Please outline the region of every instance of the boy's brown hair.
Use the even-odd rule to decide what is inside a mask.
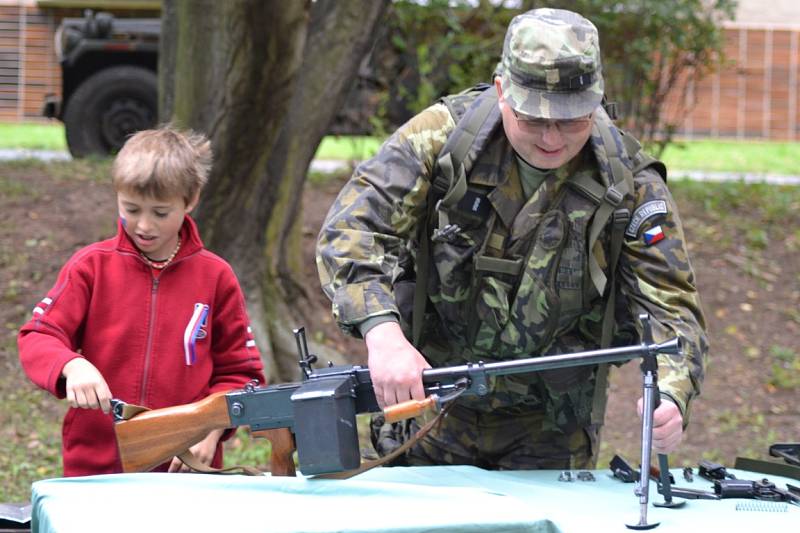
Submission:
[[[159,199],[182,197],[187,205],[193,200],[207,181],[211,166],[212,154],[209,140],[203,135],[190,130],[181,131],[169,124],[150,130],[145,130],[138,132],[128,139],[116,157],[112,167],[112,181],[116,191],[130,191],[148,197]]]

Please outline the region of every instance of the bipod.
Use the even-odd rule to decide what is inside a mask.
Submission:
[[[800,466],[800,443],[777,443],[769,446],[769,455],[775,457],[782,457],[787,464],[796,466]]]
[[[640,513],[639,522],[635,524],[625,524],[629,529],[640,530],[649,530],[658,526],[659,522],[648,523],[647,516],[649,498],[650,470],[652,446],[653,420],[658,395],[657,380],[657,362],[655,353],[647,353],[642,359],[641,367],[643,378],[643,408],[641,442],[641,464],[639,480],[636,486],[635,493],[639,498]],[[640,314],[639,318],[642,328],[642,344],[647,345],[653,345],[653,340],[649,314]]]
[[[652,504],[656,507],[671,508],[679,508],[685,506],[686,500],[680,501],[673,500],[672,487],[672,482],[670,478],[668,455],[666,454],[658,454],[660,476],[660,480],[658,486],[658,491],[664,498],[664,502],[655,502]],[[656,409],[660,403],[660,400],[656,400]]]

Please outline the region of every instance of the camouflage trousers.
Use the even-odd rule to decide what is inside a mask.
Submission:
[[[421,466],[434,465],[469,465],[491,470],[566,469],[594,469],[599,448],[599,428],[594,426],[565,434],[552,428],[551,424],[547,423],[543,412],[537,411],[511,415],[481,412],[455,405],[440,422],[402,457],[392,462],[393,465]],[[386,455],[411,438],[426,420],[412,420],[391,424],[385,424],[381,415],[372,419],[372,442],[379,455]]]

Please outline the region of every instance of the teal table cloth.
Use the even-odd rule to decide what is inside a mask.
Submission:
[[[625,526],[639,521],[639,504],[633,486],[612,478],[608,470],[592,471],[595,481],[559,481],[559,471],[489,471],[467,466],[377,468],[348,480],[298,478],[149,473],[50,479],[32,484],[32,531],[65,533],[124,532],[149,533],[167,531],[199,533],[225,531],[248,532],[351,532],[378,531],[427,532],[546,532],[629,531]],[[739,499],[689,500],[682,509],[648,508],[648,521],[661,522],[654,532],[735,531],[800,532],[800,507],[784,503]],[[675,471],[677,486],[711,491],[711,484],[697,476],[692,484],[684,481],[679,469]],[[728,469],[739,478],[757,480],[765,475]],[[775,476],[766,476],[782,488],[799,482]],[[650,501],[662,501],[654,482],[650,484]]]

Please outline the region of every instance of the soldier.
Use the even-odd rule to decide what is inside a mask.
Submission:
[[[656,342],[678,335],[684,345],[683,355],[658,357],[662,401],[654,416],[654,449],[665,454],[677,448],[688,420],[690,400],[699,393],[707,350],[704,320],[677,208],[666,186],[664,165],[641,152],[638,142],[614,126],[602,104],[604,90],[597,30],[591,22],[571,11],[538,8],[515,17],[509,25],[495,82],[442,100],[411,119],[386,141],[375,157],[360,164],[331,207],[319,236],[317,261],[323,289],[331,300],[336,321],[345,332],[365,339],[372,379],[381,406],[424,397],[421,375],[423,368],[480,361],[493,361],[594,349],[639,341],[633,316],[651,314]],[[462,399],[449,411],[448,416],[407,453],[407,464],[469,464],[491,469],[592,468],[596,462],[607,391],[607,367],[602,365],[495,379],[489,399]],[[389,451],[409,428],[377,425],[373,437],[379,452]]]

